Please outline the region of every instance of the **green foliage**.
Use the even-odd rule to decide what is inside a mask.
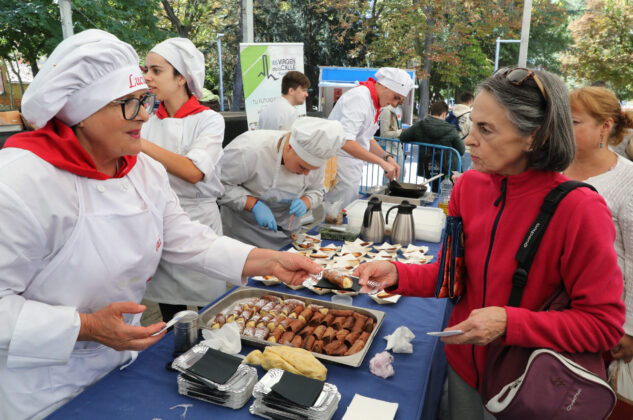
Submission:
[[[37,71],[37,58],[43,54],[50,53],[54,47],[61,39],[61,26],[59,16],[59,8],[51,2],[43,0],[24,2],[18,2],[10,0],[0,0],[0,57],[9,60],[22,58],[31,63],[33,70]]]
[[[72,0],[74,33],[93,28],[97,28],[112,33],[120,39],[131,44],[139,54],[148,51],[153,45],[169,36],[168,32],[157,27],[158,21],[157,13],[160,9],[160,4],[158,0]]]
[[[225,95],[233,89],[233,77],[239,51],[239,41],[241,37],[239,30],[239,20],[240,4],[239,0],[162,0],[158,13],[158,27],[165,31],[169,31],[170,35],[164,37],[183,36],[189,38],[205,56],[206,71],[205,86],[219,94],[219,63],[217,51],[217,34],[225,34],[222,38],[222,52],[223,80]]]
[[[364,29],[371,24],[372,17],[367,15],[369,2],[348,0],[315,0],[308,2],[301,0],[289,0],[280,2],[273,0],[254,0],[255,42],[304,42],[304,70],[312,85],[310,90],[312,101],[316,96],[319,72],[317,66],[365,66],[365,48],[368,36]]]
[[[62,39],[59,6],[48,0],[36,0],[25,2],[19,2],[12,0],[0,0],[0,57],[7,59],[24,58],[37,74],[37,59],[52,52],[55,47]],[[158,20],[155,13],[158,7],[158,0],[74,0],[72,4],[73,14],[73,28],[75,33],[91,28],[98,28],[112,33],[130,44],[138,50],[146,49],[165,36],[164,32],[159,30],[156,25]]]
[[[569,54],[565,56],[563,60],[564,68],[574,77],[588,83],[598,80],[604,80],[616,93],[620,99],[633,99],[633,9],[627,0],[588,0],[587,5],[587,10],[581,17],[570,25],[574,43]]]

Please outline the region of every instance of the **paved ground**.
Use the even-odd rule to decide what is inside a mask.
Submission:
[[[141,303],[147,307],[141,319],[141,325],[146,326],[161,321],[162,317],[157,303],[144,299]],[[321,206],[317,207],[319,208],[314,209],[313,214],[315,218],[314,222],[303,227],[302,231],[307,231],[318,225],[323,218],[323,210]],[[187,309],[196,310],[198,309],[193,306]],[[226,288],[228,289],[232,288],[232,285]]]

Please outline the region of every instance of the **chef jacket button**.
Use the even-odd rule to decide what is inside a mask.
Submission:
[[[103,193],[105,192],[105,188],[104,186],[99,184],[100,185],[96,185],[98,186],[96,187],[99,192]]]

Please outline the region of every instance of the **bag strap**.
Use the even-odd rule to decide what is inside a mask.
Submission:
[[[545,231],[560,201],[571,191],[582,186],[590,189],[596,191],[594,187],[586,183],[575,181],[566,181],[551,190],[547,195],[534,222],[528,230],[515,256],[517,263],[517,267],[514,272],[512,278],[512,288],[509,299],[508,306],[517,307],[520,305],[524,289],[527,283],[528,274]]]

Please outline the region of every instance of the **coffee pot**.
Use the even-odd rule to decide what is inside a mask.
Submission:
[[[415,230],[414,221],[412,213],[416,206],[410,203],[406,200],[403,200],[400,204],[390,208],[387,213],[387,224],[389,219],[389,213],[397,207],[398,211],[392,226],[391,235],[391,244],[399,244],[405,247],[414,242],[415,238]]]
[[[385,232],[385,225],[383,216],[381,202],[378,198],[372,197],[368,203],[367,207],[364,213],[363,221],[361,227],[360,235],[361,239],[368,242],[379,243],[384,242]]]

